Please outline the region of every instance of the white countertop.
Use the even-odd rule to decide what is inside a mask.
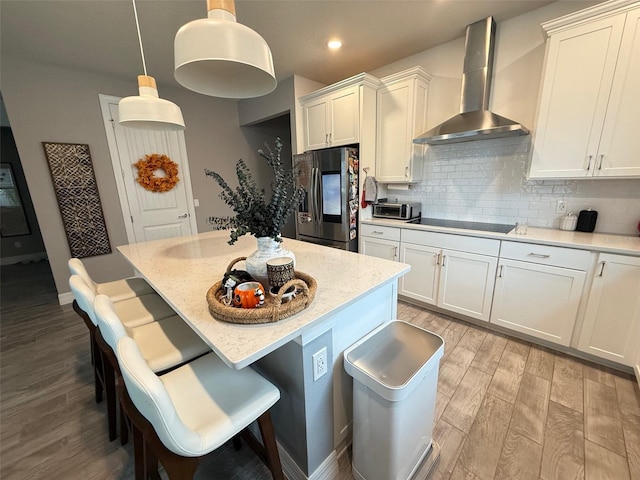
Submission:
[[[496,239],[558,246],[602,252],[622,254],[636,256],[640,256],[640,237],[600,233],[590,233],[533,227],[528,227],[526,235],[516,235],[513,230],[506,234],[473,230],[450,228],[407,223],[402,220],[378,219],[362,220],[364,224],[377,225],[445,233]]]
[[[229,263],[237,257],[247,256],[257,248],[255,238],[246,234],[233,246],[228,245],[229,232],[219,231],[116,247],[129,262],[229,366],[240,369],[314,328],[353,302],[375,289],[395,280],[410,270],[409,265],[284,238],[283,246],[296,254],[296,269],[310,275],[316,279],[318,286],[314,300],[308,308],[297,314],[274,323],[251,325],[234,324],[216,320],[209,312],[205,294],[214,283],[221,280]]]

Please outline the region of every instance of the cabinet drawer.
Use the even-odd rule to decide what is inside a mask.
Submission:
[[[400,241],[400,229],[398,228],[383,226],[364,224],[362,224],[360,232],[362,236],[366,236],[378,238],[383,238],[389,240]]]
[[[588,270],[590,265],[591,253],[587,251],[560,247],[507,241],[503,241],[500,252],[500,257],[517,260],[546,265],[550,265],[579,270]]]
[[[427,245],[436,247],[498,257],[500,246],[500,241],[498,240],[484,238],[424,231],[403,228],[401,234],[402,242],[411,243],[421,245]]]

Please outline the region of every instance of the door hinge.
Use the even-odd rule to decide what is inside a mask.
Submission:
[[[131,218],[131,223],[134,223],[133,216],[129,217]]]

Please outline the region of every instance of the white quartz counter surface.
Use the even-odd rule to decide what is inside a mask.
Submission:
[[[409,224],[401,220],[378,219],[362,220],[362,223],[368,224],[430,231],[487,238],[566,247],[601,252],[613,253],[636,256],[640,256],[640,237],[599,233],[589,233],[532,227],[528,227],[526,235],[516,235],[513,230],[506,234],[489,232],[414,224]]]
[[[314,277],[318,284],[314,301],[302,312],[274,323],[248,325],[234,324],[216,320],[209,312],[205,294],[214,283],[221,280],[229,263],[237,257],[247,256],[256,249],[256,238],[247,235],[240,238],[234,246],[228,246],[229,232],[221,231],[122,246],[117,248],[129,262],[228,365],[238,369],[246,366],[288,342],[317,327],[324,322],[335,321],[335,314],[356,300],[404,275],[410,269],[408,265],[285,238],[283,246],[296,254],[296,269]],[[243,268],[242,262],[235,268]]]

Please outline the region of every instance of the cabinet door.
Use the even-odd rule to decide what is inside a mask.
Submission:
[[[439,271],[439,261],[441,254],[441,250],[437,248],[426,246],[405,243],[401,243],[400,249],[401,251],[400,256],[401,262],[406,263],[411,265],[411,270],[400,279],[399,289],[399,293],[406,296],[426,303],[435,305],[437,301],[437,295]]]
[[[598,152],[598,162],[595,171],[595,175],[612,177],[623,176],[640,176],[640,135],[638,135],[638,117],[640,109],[640,7],[627,13],[626,21],[609,101],[600,146]]]
[[[448,310],[460,313],[480,320],[489,321],[497,262],[497,258],[488,256],[448,250],[444,250],[441,263],[440,283],[438,297],[438,306]]]
[[[329,138],[329,142],[331,146],[337,146],[353,144],[359,142],[359,91],[357,86],[346,88],[332,95],[329,101],[329,113],[330,117]]]
[[[585,352],[630,366],[634,366],[640,342],[640,258],[606,254],[601,254],[599,258],[600,262],[592,285],[578,348]]]
[[[398,256],[399,242],[395,241],[376,238],[361,237],[362,241],[361,242],[362,249],[361,253],[367,255],[389,260],[396,261],[398,260]]]
[[[328,122],[328,100],[325,96],[321,98],[304,105],[304,144],[305,151],[328,147],[328,132],[327,128]]]
[[[597,158],[598,145],[602,130],[624,23],[624,15],[616,15],[567,29],[551,36],[548,42],[547,53],[530,174],[530,178],[561,177],[577,178],[592,176]]]
[[[376,177],[378,181],[405,182],[410,181],[409,174],[409,161],[412,145],[409,139],[413,134],[410,114],[413,102],[413,96],[412,81],[405,81],[384,87],[378,91],[377,118],[377,143],[376,156],[378,160],[376,168]]]
[[[585,271],[575,270],[500,258],[491,315],[491,322],[523,333],[565,346],[569,345],[585,279]]]

